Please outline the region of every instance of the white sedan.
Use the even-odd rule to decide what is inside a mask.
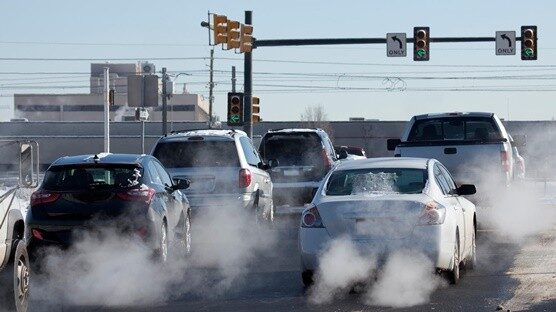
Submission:
[[[446,272],[452,283],[458,283],[461,263],[472,269],[476,264],[476,217],[474,204],[462,196],[474,194],[476,190],[473,185],[456,186],[450,174],[444,166],[435,159],[403,158],[379,158],[342,162],[330,171],[317,191],[311,204],[302,213],[299,241],[301,256],[303,282],[307,286],[313,283],[313,272],[317,271],[319,256],[333,239],[348,236],[358,248],[379,258],[384,257],[395,249],[403,248],[418,249],[430,258],[438,270]]]

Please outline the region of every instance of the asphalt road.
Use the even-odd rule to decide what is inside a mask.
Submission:
[[[87,311],[385,311],[495,311],[499,309],[515,311],[556,311],[556,229],[527,241],[520,245],[508,242],[497,236],[495,232],[484,230],[479,233],[478,246],[479,266],[476,270],[463,273],[461,283],[456,286],[444,285],[433,292],[428,303],[408,308],[400,309],[364,305],[361,293],[348,293],[328,304],[318,305],[309,302],[307,294],[301,283],[298,261],[295,226],[282,220],[281,241],[276,253],[252,264],[244,278],[224,293],[218,294],[207,292],[194,294],[190,293],[183,294],[162,304],[114,308],[98,307],[57,307],[56,310],[76,311],[80,310]],[[45,306],[40,306],[34,310],[43,310]],[[189,281],[183,281],[184,285]]]

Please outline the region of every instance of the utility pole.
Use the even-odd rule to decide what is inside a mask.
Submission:
[[[109,154],[110,150],[109,119],[110,108],[109,97],[109,68],[104,66],[104,95],[103,93],[104,99],[104,152]]]
[[[236,93],[236,67],[234,66],[232,66],[232,79],[231,77],[232,85],[232,92]]]
[[[162,135],[166,135],[167,133],[167,88],[166,90],[167,81],[168,77],[166,73],[166,67],[163,67],[162,70]]]
[[[214,56],[214,48],[212,48],[210,52],[210,63],[209,94],[209,128],[213,127],[212,126],[213,118],[213,97],[214,99],[213,92],[214,87],[213,76]]]
[[[252,52],[245,52],[244,55],[244,130],[251,139],[253,137],[252,118],[252,108],[251,104],[252,100]],[[252,25],[252,11],[245,11],[245,25]]]

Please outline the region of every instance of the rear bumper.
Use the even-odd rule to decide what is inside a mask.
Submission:
[[[249,208],[254,206],[256,197],[254,193],[244,193],[242,194],[238,193],[236,194],[192,194],[186,195],[189,201],[190,206],[194,214],[200,210],[210,208],[217,208],[221,207],[223,208],[232,206],[234,207]]]
[[[450,269],[454,247],[454,239],[452,235],[445,235],[441,225],[428,225],[424,226],[416,226],[410,236],[402,239],[383,241],[362,238],[352,237],[352,241],[361,253],[361,254],[380,259],[386,259],[389,254],[395,251],[402,250],[409,250],[423,253],[432,261],[436,268],[443,269]],[[302,270],[317,270],[320,255],[326,250],[332,239],[328,232],[325,228],[305,228],[301,227],[299,233],[299,248],[301,256],[301,262]]]
[[[290,206],[303,206],[304,204],[311,203],[313,196],[314,192],[320,185],[321,181],[311,181],[309,182],[283,183],[273,183],[273,199],[275,207],[287,205]]]

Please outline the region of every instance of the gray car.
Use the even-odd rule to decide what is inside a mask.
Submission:
[[[219,207],[239,206],[256,211],[258,217],[265,220],[272,221],[274,217],[274,207],[272,195],[273,187],[270,176],[266,171],[269,167],[261,159],[251,140],[243,131],[210,129],[175,132],[160,138],[153,148],[152,155],[159,159],[174,178],[185,178],[191,181],[190,187],[185,192],[189,200],[194,214],[205,207]]]
[[[303,205],[311,202],[314,192],[319,186],[321,181],[338,159],[328,135],[323,129],[277,129],[268,131],[262,138],[259,149],[264,161],[272,165],[270,174],[275,186],[274,200],[278,213],[299,213],[303,209]]]

